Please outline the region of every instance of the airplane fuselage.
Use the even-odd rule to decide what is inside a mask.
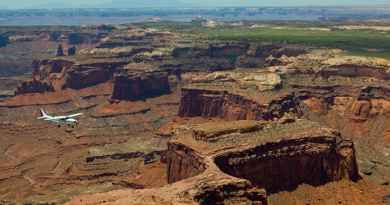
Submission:
[[[53,123],[60,125],[63,124],[69,125],[73,125],[78,124],[78,120],[74,118],[83,115],[82,113],[72,114],[73,115],[59,116],[54,116],[48,115],[45,111],[41,109],[41,114],[42,116],[37,119],[39,119]]]

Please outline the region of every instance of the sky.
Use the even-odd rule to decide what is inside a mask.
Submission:
[[[107,8],[122,8],[145,7],[201,7],[246,6],[260,7],[265,6],[360,6],[365,5],[369,6],[382,5],[390,5],[390,0],[0,0],[0,8],[8,9],[29,8]]]

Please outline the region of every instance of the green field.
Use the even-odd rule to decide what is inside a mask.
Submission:
[[[339,48],[348,51],[349,54],[353,55],[379,57],[390,59],[390,32],[386,32],[371,30],[343,30],[330,28],[332,25],[316,25],[311,23],[306,25],[304,24],[294,25],[296,24],[274,25],[270,24],[260,28],[250,28],[247,26],[236,27],[228,26],[219,26],[215,28],[206,28],[198,25],[187,23],[178,24],[166,22],[164,23],[152,24],[146,25],[148,26],[164,30],[169,30],[184,33],[197,38],[212,40],[227,40],[234,41],[239,40],[261,42],[288,43],[291,44],[300,44],[317,47]],[[320,30],[329,28],[329,30]]]
[[[245,29],[235,28],[205,29],[201,32],[204,37],[211,40],[244,40],[264,42],[286,43],[293,44],[301,44],[318,47],[325,47],[345,49],[351,53],[349,54],[357,55],[381,57],[390,59],[390,33],[385,32],[362,30],[333,30],[329,31],[313,30],[309,30],[305,28],[277,28],[269,27],[267,28]]]

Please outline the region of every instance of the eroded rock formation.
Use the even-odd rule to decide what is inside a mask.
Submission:
[[[78,152],[80,147],[84,147],[83,153],[76,153],[81,157],[71,163],[53,160],[54,173],[65,177],[63,183],[79,181],[107,182],[115,181],[121,187],[140,189],[118,191],[89,196],[76,197],[70,204],[90,203],[179,204],[267,204],[267,193],[276,193],[287,190],[292,191],[304,183],[315,187],[341,180],[356,182],[360,178],[355,153],[354,143],[344,136],[366,138],[378,143],[388,140],[388,116],[390,109],[389,71],[385,65],[335,58],[335,55],[314,55],[305,48],[297,46],[275,45],[261,45],[243,42],[208,43],[202,46],[194,45],[176,46],[176,36],[171,33],[138,30],[109,36],[93,49],[80,49],[76,56],[36,62],[32,82],[21,85],[17,92],[19,96],[1,103],[0,108],[11,108],[50,104],[51,108],[85,110],[89,115],[83,120],[88,126],[81,134],[67,133],[74,142],[47,140],[56,146],[49,147],[54,154],[58,148]],[[135,135],[147,133],[147,137],[155,136],[154,130],[170,120],[176,130],[168,130],[166,135],[158,135],[158,140],[170,139],[161,161],[166,164],[164,183],[170,183],[162,188],[149,189],[128,179],[128,174],[140,159],[146,164],[149,159],[144,152],[128,150],[133,144],[132,137],[121,153],[103,152],[95,147],[96,141],[91,142],[85,139],[102,140],[99,146],[111,143],[110,136],[118,133],[118,143],[128,142],[130,132]],[[177,119],[178,98],[174,89],[171,97],[169,74],[175,74],[181,87],[181,101]],[[18,177],[26,177],[22,180],[39,180],[41,178],[20,173]],[[28,93],[54,91],[51,95],[21,95]],[[376,141],[372,140],[370,132],[378,132],[381,138]],[[387,150],[375,144],[376,151],[385,155]],[[18,148],[11,145],[6,153],[17,153]],[[338,131],[325,128],[326,126],[337,127]],[[22,158],[28,154],[19,154]],[[134,178],[144,177],[140,174]],[[15,167],[10,165],[9,170]],[[218,72],[209,71],[226,70]]]
[[[59,44],[56,50],[55,56],[58,57],[64,56],[65,55],[63,47],[61,44]]]
[[[19,95],[29,93],[35,93],[50,92],[54,91],[54,89],[49,83],[40,81],[32,80],[34,81],[30,81],[24,82],[19,86],[15,92],[15,95]]]
[[[353,144],[351,141],[344,141],[335,136],[327,137],[307,138],[290,140],[262,145],[252,149],[237,153],[237,152],[228,153],[217,157],[216,162],[223,171],[237,177],[244,178],[261,187],[265,187],[267,191],[272,193],[284,190],[293,190],[300,184],[304,183],[316,186],[322,185],[328,182],[346,179],[357,181],[359,177]]]
[[[246,182],[236,182],[236,181],[228,183],[223,183],[216,181],[218,182],[212,182],[201,187],[194,197],[195,201],[199,202],[199,205],[219,204],[233,204],[256,205],[267,205],[268,203],[264,191],[258,188],[254,187],[250,184]]]
[[[51,74],[59,74],[65,72],[73,65],[74,65],[74,62],[66,60],[62,60],[58,59],[59,60],[48,60],[34,61],[32,67],[33,65],[34,70],[33,71],[33,78],[37,80],[45,80],[49,79]]]
[[[139,73],[121,74],[114,76],[114,86],[113,93],[111,97],[112,100],[141,100],[146,98],[159,96],[170,93],[170,87],[168,77],[168,73],[164,72],[152,72],[148,73]]]
[[[80,66],[77,66],[73,67],[67,71],[64,77],[64,83],[61,88],[66,88],[79,89],[88,87],[96,85],[102,83],[107,82],[112,76],[109,69],[105,68],[98,67]]]
[[[285,113],[292,112],[299,114],[299,111],[297,110],[296,101],[292,95],[281,96],[268,103],[262,103],[253,99],[250,99],[241,95],[233,94],[226,91],[222,91],[195,89],[183,89],[182,92],[181,105],[179,111],[179,116],[186,117],[193,117],[197,116],[208,117],[218,117],[230,120],[261,120],[259,119],[269,120],[282,117]]]
[[[282,56],[297,56],[307,52],[306,48],[298,46],[294,46],[270,44],[260,44],[240,42],[222,42],[218,43],[211,43],[207,45],[201,45],[179,46],[172,51],[172,55],[177,63],[179,63],[182,68],[186,70],[190,69],[201,70],[205,68],[210,71],[227,70],[239,67],[246,68],[259,68],[269,64],[266,59],[271,56],[278,58]]]
[[[303,183],[308,183],[317,186],[328,182],[346,179],[357,181],[359,177],[354,147],[351,141],[342,139],[336,131],[319,127],[318,124],[300,120],[283,124],[254,121],[218,122],[211,122],[197,125],[191,129],[181,132],[170,142],[167,155],[167,167],[169,184],[159,189],[148,189],[136,191],[129,190],[122,193],[109,193],[99,196],[81,197],[75,199],[68,204],[77,204],[81,200],[99,204],[110,195],[112,202],[126,201],[133,199],[142,198],[147,204],[158,204],[151,199],[159,198],[159,204],[168,201],[175,204],[182,202],[186,204],[268,204],[267,194],[283,190],[291,190]],[[199,138],[199,128],[204,133],[211,133],[213,141],[205,141],[204,138]],[[278,130],[270,136],[271,129]]]
[[[196,151],[182,144],[176,143],[168,143],[168,149],[166,157],[167,167],[167,177],[168,183],[173,183],[185,179],[195,176],[203,172],[207,168],[202,158],[196,153]]]
[[[320,75],[324,76],[325,77],[336,76],[353,77],[351,78],[358,77],[370,77],[378,79],[386,80],[390,80],[390,72],[389,72],[385,69],[381,67],[377,67],[368,65],[350,64],[342,64],[340,65],[333,65],[329,67],[325,68],[320,71]]]

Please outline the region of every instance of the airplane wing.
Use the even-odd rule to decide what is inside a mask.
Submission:
[[[66,116],[68,118],[72,118],[77,117],[83,115],[83,113],[76,113],[78,114],[74,114]]]

